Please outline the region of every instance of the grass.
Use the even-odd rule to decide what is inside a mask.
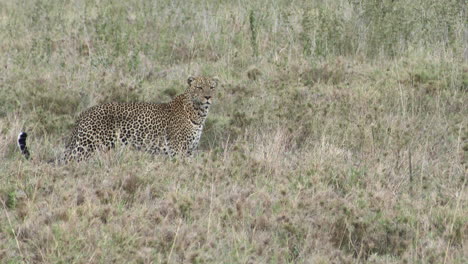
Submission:
[[[0,3],[0,179],[0,258],[2,263],[422,263],[465,263],[468,259],[468,194],[467,190],[468,112],[468,69],[466,47],[466,8],[461,1],[267,1],[84,1],[35,0],[27,2],[6,0]],[[97,155],[86,162],[55,166],[44,162],[60,155],[77,114],[94,105],[111,101],[143,101],[166,102],[185,89],[187,77],[193,74],[218,75],[222,83],[207,121],[199,150],[193,158],[172,160],[122,148]],[[24,161],[16,146],[17,133],[28,130],[32,161]]]

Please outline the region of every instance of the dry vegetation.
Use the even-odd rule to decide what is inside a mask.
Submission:
[[[3,0],[0,6],[0,263],[468,263],[468,198],[467,183],[468,119],[467,10],[463,0],[418,0],[242,1],[103,1]],[[111,101],[166,101],[183,90],[189,74],[218,75],[223,82],[209,116],[199,151],[192,159],[170,159],[121,148],[96,156],[87,162],[59,167],[44,162],[58,155],[78,113],[95,104]],[[27,130],[33,161],[24,161],[16,147],[17,132]]]

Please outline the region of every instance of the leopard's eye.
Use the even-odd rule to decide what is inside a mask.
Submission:
[[[198,86],[195,88],[202,89],[204,88],[202,86]]]

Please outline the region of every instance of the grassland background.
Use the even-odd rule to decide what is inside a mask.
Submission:
[[[0,8],[0,263],[393,263],[464,263],[468,262],[467,122],[468,50],[467,8],[464,0],[439,0],[221,1],[103,1],[1,0]],[[194,74],[217,75],[222,83],[207,121],[199,151],[191,160],[171,160],[121,148],[97,156],[86,162],[59,167],[43,162],[59,155],[77,114],[95,104],[111,101],[143,101],[166,102],[185,89],[187,76]],[[16,135],[21,130],[28,131],[33,160],[25,162],[16,149]]]

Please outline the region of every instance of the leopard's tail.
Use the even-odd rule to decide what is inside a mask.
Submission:
[[[28,149],[26,144],[27,134],[26,132],[20,132],[18,136],[17,142],[21,152],[27,160],[28,159],[30,158],[30,153]]]

